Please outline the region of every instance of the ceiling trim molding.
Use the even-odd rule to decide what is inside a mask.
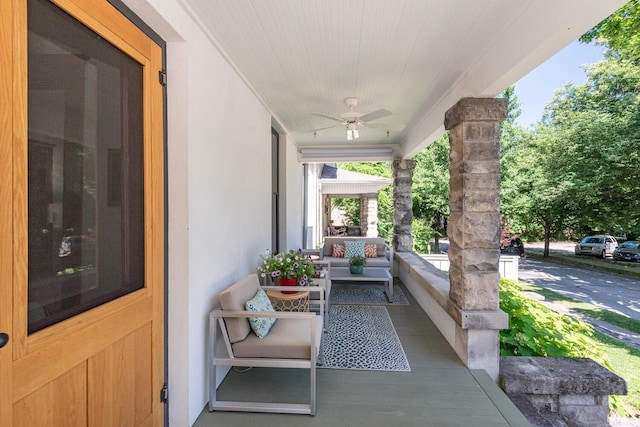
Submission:
[[[298,153],[298,158],[300,162],[305,163],[345,162],[363,162],[368,161],[372,162],[385,161],[392,161],[394,158],[394,149],[391,147],[366,148],[368,147],[328,147],[326,148],[301,148]]]

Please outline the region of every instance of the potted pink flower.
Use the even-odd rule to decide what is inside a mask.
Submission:
[[[262,261],[257,269],[262,278],[269,276],[275,282],[279,282],[280,285],[287,286],[283,283],[289,282],[288,285],[296,286],[309,286],[314,272],[314,267],[309,257],[302,254],[300,250],[296,251],[283,252],[275,254],[268,250],[261,257]]]

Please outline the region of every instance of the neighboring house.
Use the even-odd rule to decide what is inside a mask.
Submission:
[[[373,237],[378,237],[378,192],[392,184],[392,179],[364,174],[337,168],[335,164],[321,163],[307,165],[307,219],[305,248],[314,248],[321,244],[323,237],[329,234],[332,223],[332,198],[355,198],[360,200],[360,225],[358,229],[358,235]],[[334,225],[346,225],[342,223]]]
[[[98,419],[112,407],[123,408],[121,425],[140,423],[161,425],[166,410],[159,397],[165,380],[170,386],[169,421],[172,426],[191,426],[207,402],[207,319],[223,288],[255,270],[264,249],[298,249],[305,242],[305,165],[345,161],[393,161],[395,210],[393,243],[399,275],[466,365],[497,375],[497,335],[506,318],[497,307],[499,202],[499,124],[506,114],[505,104],[492,98],[623,5],[624,1],[579,0],[526,2],[507,0],[452,1],[372,0],[361,1],[177,0],[33,0],[1,2],[0,13],[0,218],[0,426],[29,413],[45,424],[71,413]],[[411,158],[446,130],[452,131],[450,254],[457,255],[450,268],[450,282],[427,294],[411,275]],[[63,254],[83,246],[82,267],[56,268],[59,238],[66,238]],[[345,113],[344,98],[360,97],[360,104]],[[482,269],[465,268],[464,259],[476,259]],[[31,301],[35,289],[43,290],[41,303]],[[125,278],[124,286],[111,289],[111,281]],[[108,292],[86,301],[98,289]],[[125,10],[127,19],[111,6]],[[359,124],[362,117],[375,123]]]

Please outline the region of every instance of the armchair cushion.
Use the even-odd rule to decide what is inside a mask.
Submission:
[[[300,319],[280,318],[273,326],[266,338],[260,339],[252,333],[245,340],[236,343],[232,345],[234,356],[242,358],[267,358],[310,359],[311,340],[309,322]],[[314,346],[318,352],[323,325],[322,317],[318,316],[316,323],[316,342]]]
[[[255,296],[250,300],[245,303],[246,309],[248,311],[253,311],[257,312],[266,311],[272,312],[275,311],[271,302],[264,290],[259,289]],[[249,317],[249,323],[256,336],[261,339],[265,337],[275,322],[277,318]]]

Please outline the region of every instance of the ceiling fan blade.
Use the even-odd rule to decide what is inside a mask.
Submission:
[[[373,123],[363,122],[363,125],[370,128],[379,129],[383,129],[393,131],[399,131],[404,130],[405,126],[404,124],[382,123]]]
[[[341,118],[328,115],[320,113],[311,113],[311,114],[329,119],[343,123],[341,122],[345,121]]]
[[[392,115],[393,113],[385,109],[380,109],[366,114],[360,117],[360,120],[365,121],[371,121],[375,120]]]
[[[307,132],[315,132],[329,129],[338,128],[344,126],[341,124],[337,124],[339,125],[336,125],[320,128],[309,131]]]

